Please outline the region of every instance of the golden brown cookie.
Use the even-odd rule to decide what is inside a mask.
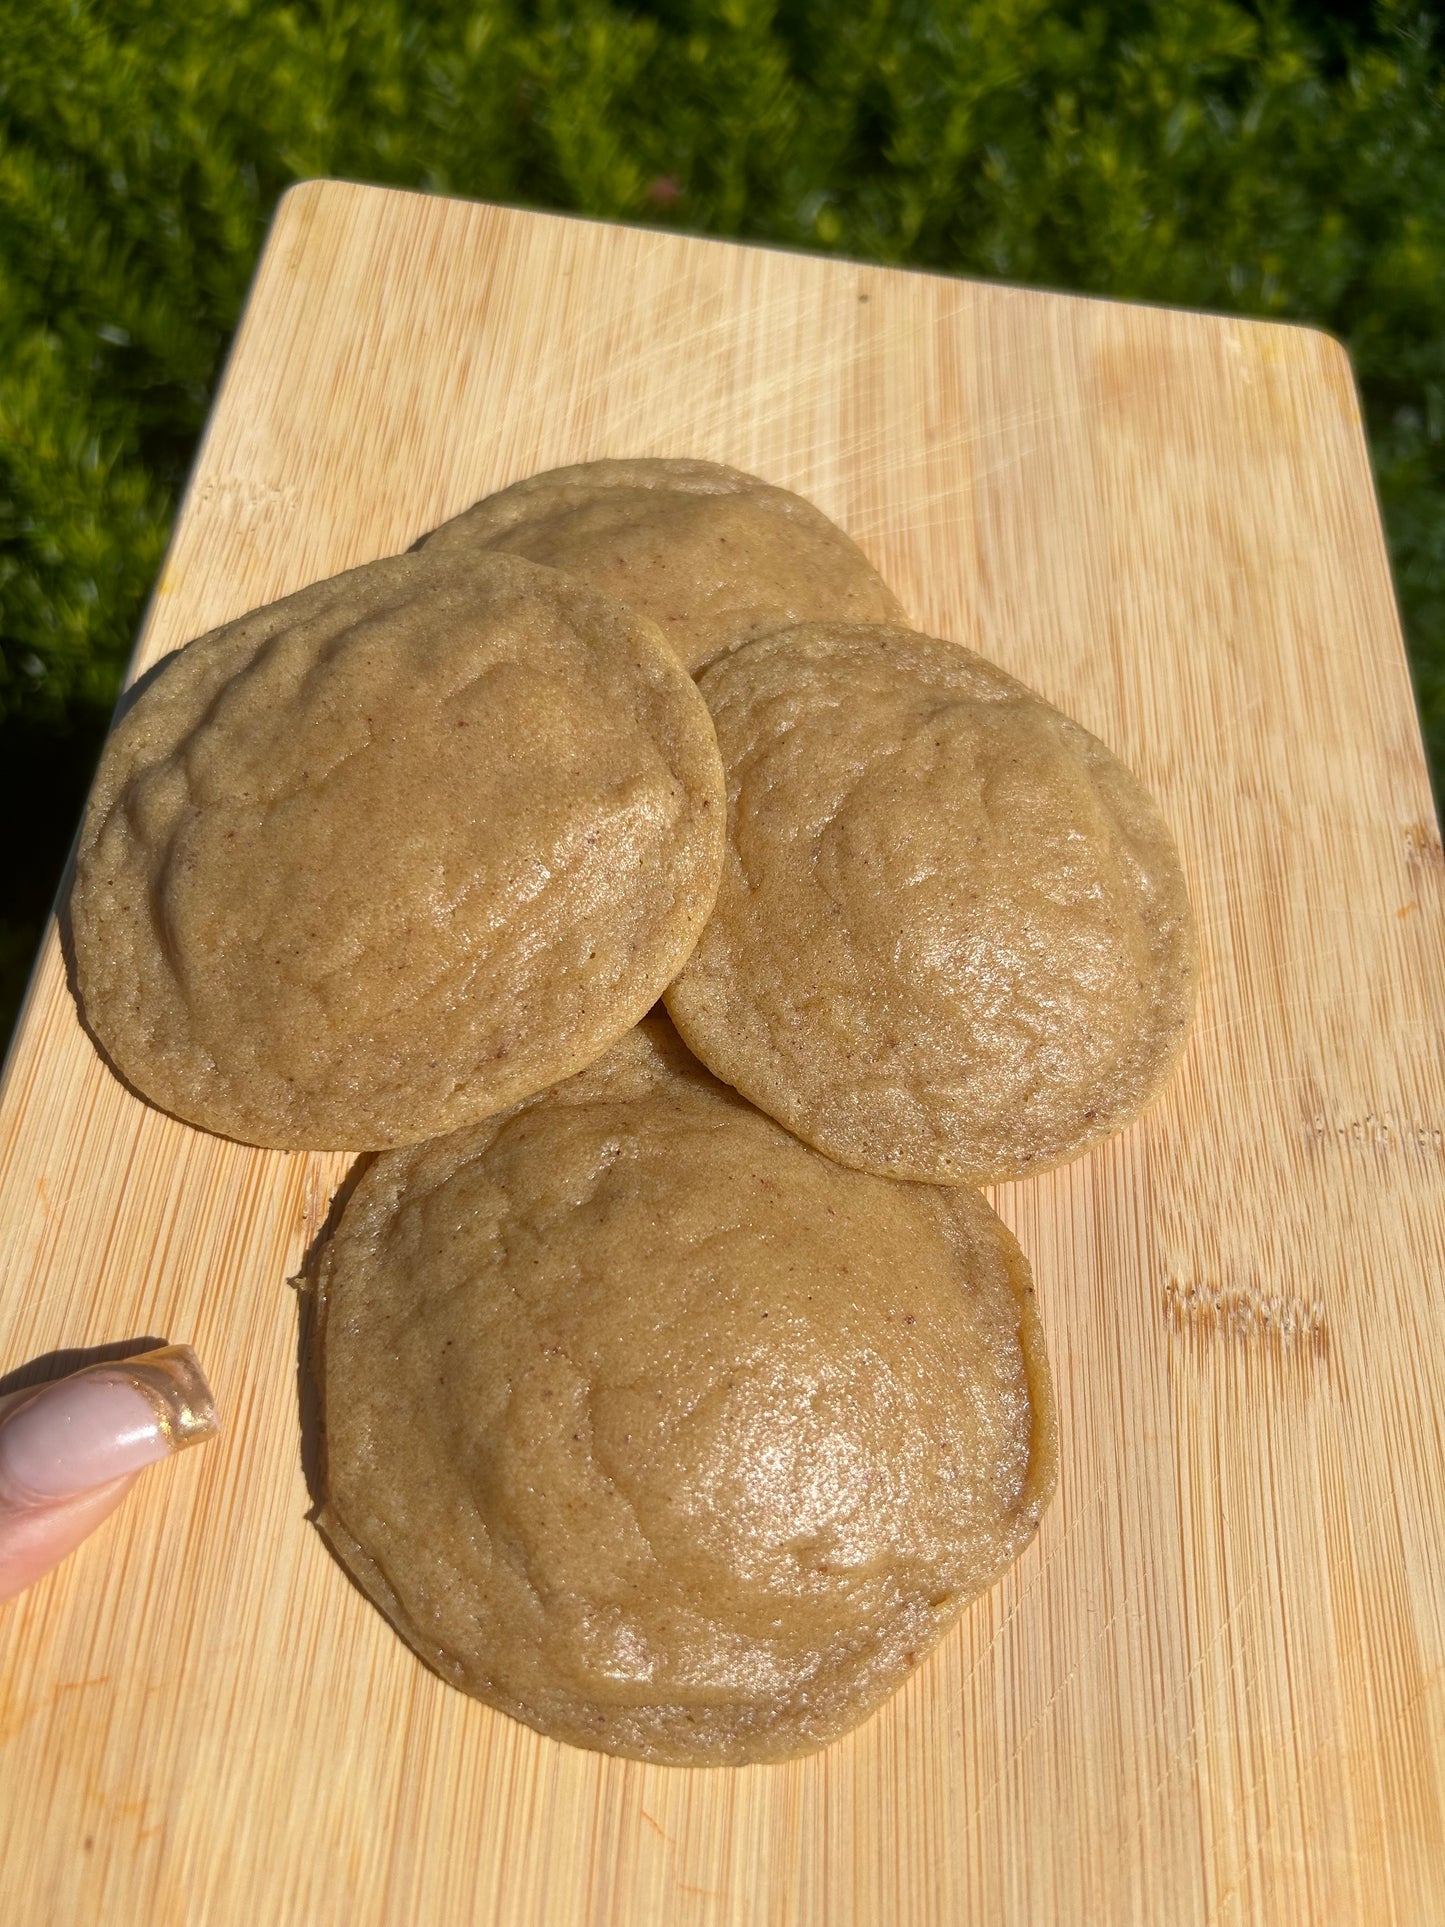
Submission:
[[[1182,1046],[1194,1007],[1197,964],[1192,920],[1175,844],[1146,790],[1099,741],[991,663],[957,646],[897,628],[811,624],[748,643],[701,674],[728,775],[729,846],[714,916],[665,1002],[685,1040],[710,1069],[812,1145],[861,1170],[935,1182],[979,1185],[1058,1165],[1128,1123],[1161,1088]]]
[[[689,670],[694,671],[740,639],[794,622],[816,618],[860,622],[900,620],[903,609],[856,544],[809,501],[749,474],[712,462],[674,459],[596,460],[535,475],[483,500],[431,533],[422,545],[427,550],[484,548],[504,551],[558,568],[627,602],[656,621]]]
[[[589,1063],[637,1021],[687,956],[713,899],[721,855],[721,771],[707,709],[652,625],[618,602],[512,556],[391,557],[317,584],[197,640],[167,660],[107,743],[83,831],[71,904],[77,984],[87,1023],[120,1072],[154,1103],[213,1132],[276,1147],[377,1147],[411,1142],[497,1111]]]
[[[1026,1263],[1009,1233],[975,1193],[872,1179],[819,1156],[705,1074],[658,1016],[572,1081],[480,1126],[375,1161],[349,1200],[320,1267],[317,1363],[327,1437],[324,1530],[351,1572],[419,1654],[447,1680],[551,1736],[611,1752],[683,1764],[737,1764],[806,1752],[855,1725],[904,1679],[960,1611],[1027,1543],[1054,1482],[1053,1396]]]

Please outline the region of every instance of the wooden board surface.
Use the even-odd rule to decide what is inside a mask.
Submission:
[[[1035,1545],[877,1718],[820,1756],[781,1767],[709,1772],[645,1768],[560,1747],[459,1696],[424,1670],[343,1576],[309,1523],[297,1396],[297,1272],[348,1161],[245,1150],[149,1111],[105,1071],[80,1028],[51,930],[0,1100],[0,1371],[49,1351],[152,1335],[197,1345],[224,1406],[224,1439],[151,1474],[97,1539],[0,1617],[0,1921],[189,1924],[667,1923],[1422,1922],[1445,1921],[1445,1447],[1442,863],[1351,376],[1339,345],[1315,332],[1022,292],[333,184],[295,189],[279,213],[140,645],[138,668],[220,620],[351,564],[396,550],[482,492],[553,463],[612,454],[712,456],[803,491],[859,538],[924,627],[984,650],[1098,731],[1153,788],[1181,839],[1206,960],[1197,1033],[1169,1095],[1132,1131],[1063,1171],[997,1194],[1035,1267],[1061,1404],[1062,1486]]]

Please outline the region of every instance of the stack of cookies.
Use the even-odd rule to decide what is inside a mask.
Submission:
[[[1053,1167],[1128,1124],[1162,1087],[1182,1046],[1195,998],[1196,946],[1176,848],[1148,794],[1101,743],[987,660],[909,629],[898,601],[850,538],[801,498],[715,463],[602,461],[531,478],[481,502],[418,544],[257,611],[181,649],[143,686],[108,742],[81,840],[71,911],[77,987],[88,1027],[116,1070],[146,1098],[192,1124],[257,1145],[373,1152],[319,1262],[316,1370],[326,1419],[326,1536],[352,1573],[424,1660],[459,1687],[562,1740],[656,1761],[723,1765],[787,1757],[829,1741],[875,1708],[1029,1540],[1055,1479],[1053,1400],[1027,1263],[979,1188]]]

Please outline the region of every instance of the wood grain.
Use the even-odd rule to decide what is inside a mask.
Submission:
[[[296,1275],[347,1162],[253,1151],[201,1135],[146,1108],[106,1072],[78,1024],[54,930],[47,938],[0,1099],[0,1364],[146,1333],[198,1346],[227,1418],[223,1440],[154,1473],[81,1554],[0,1616],[0,1919],[73,1923],[486,1923],[1435,1922],[1445,1918],[1445,1584],[1442,861],[1350,371],[1337,343],[1306,330],[1095,303],[332,184],[295,189],[278,215],[138,650],[137,669],[220,620],[342,567],[395,550],[484,491],[551,464],[601,455],[690,454],[730,461],[808,494],[861,541],[926,627],[983,649],[1105,737],[1155,790],[1180,837],[1206,950],[1200,1023],[1179,1079],[1141,1124],[1094,1155],[997,1198],[1034,1262],[1061,1395],[1063,1485],[1037,1543],[880,1716],[823,1755],[784,1767],[697,1773],[616,1762],[557,1746],[460,1697],[423,1670],[343,1576],[309,1523],[298,1419]]]

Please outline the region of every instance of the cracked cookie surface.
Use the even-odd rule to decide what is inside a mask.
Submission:
[[[141,690],[107,742],[83,830],[71,903],[77,988],[90,1029],[121,1074],[161,1108],[225,1136],[282,1148],[376,1148],[418,1140],[504,1108],[590,1062],[639,1019],[688,954],[711,904],[722,854],[721,769],[706,707],[653,626],[618,602],[511,556],[390,557],[312,586],[198,639],[167,660]]]
[[[424,538],[421,552],[484,548],[516,554],[564,571],[629,603],[658,623],[669,643],[692,673],[743,638],[811,618],[883,623],[903,618],[899,602],[854,541],[808,500],[739,470],[699,459],[639,458],[599,460],[536,474],[476,503]]]
[[[665,1002],[684,1039],[711,1070],[814,1146],[857,1168],[932,1182],[982,1184],[1026,1175],[1062,1162],[1130,1122],[1163,1085],[1184,1042],[1195,1003],[1197,963],[1193,922],[1175,844],[1148,792],[1102,743],[993,664],[956,645],[889,626],[805,625],[748,643],[700,674],[728,775],[728,848],[714,914]]]
[[[806,1752],[857,1723],[907,1676],[961,1610],[1028,1543],[1054,1479],[1053,1400],[1027,1265],[1008,1231],[975,1193],[868,1178],[818,1155],[711,1078],[655,1015],[584,1073],[502,1116],[423,1146],[382,1155],[362,1177],[321,1260],[315,1367],[323,1398],[327,1470],[322,1527],[355,1577],[423,1658],[452,1683],[557,1739],[677,1764],[737,1764]]]

